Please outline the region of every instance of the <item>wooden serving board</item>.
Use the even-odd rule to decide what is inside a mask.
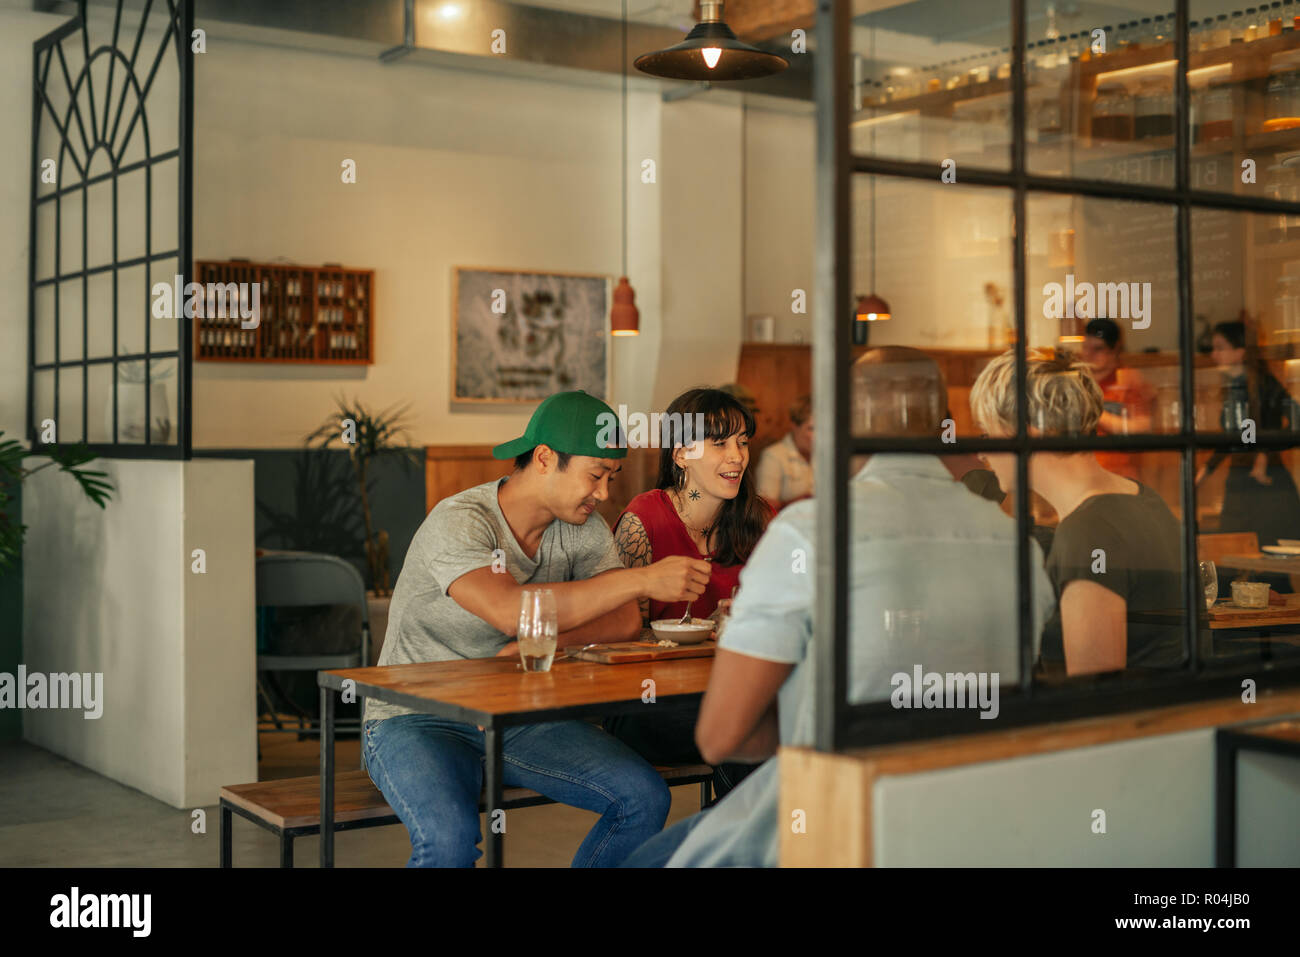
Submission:
[[[1209,616],[1212,629],[1250,627],[1257,624],[1300,624],[1300,595],[1282,595],[1284,603],[1270,603],[1267,608],[1240,608],[1227,601],[1217,603],[1209,612]]]
[[[636,641],[604,644],[570,653],[575,659],[607,664],[618,664],[674,659],[712,657],[717,649],[717,641],[710,639],[700,643],[669,648],[657,646],[654,642]]]

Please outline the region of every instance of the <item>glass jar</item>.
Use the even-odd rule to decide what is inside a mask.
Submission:
[[[1209,43],[1210,48],[1219,48],[1229,45],[1231,36],[1228,18],[1226,14],[1219,14],[1215,19],[1213,29]]]
[[[1172,136],[1174,128],[1172,81],[1167,77],[1154,76],[1145,78],[1140,82],[1135,104],[1134,138],[1139,140],[1148,138]]]
[[[1234,117],[1232,81],[1225,79],[1212,81],[1201,102],[1201,116],[1197,141],[1202,142],[1229,139],[1233,136]]]
[[[1240,10],[1235,10],[1232,13],[1229,25],[1231,43],[1244,42],[1246,31],[1247,26],[1244,12]]]
[[[1258,39],[1258,29],[1259,21],[1258,12],[1255,7],[1247,7],[1245,18],[1244,41],[1251,42]]]
[[[1134,129],[1134,100],[1123,83],[1116,81],[1110,81],[1100,85],[1093,106],[1091,124],[1091,135],[1094,140],[1129,141],[1133,139]]]
[[[1300,331],[1300,261],[1287,263],[1277,281],[1274,303],[1277,323],[1273,333],[1277,340],[1289,343],[1295,341]]]
[[[1060,98],[1058,94],[1051,94],[1037,105],[1034,114],[1034,125],[1037,131],[1037,142],[1041,144],[1054,144],[1060,141],[1062,130],[1062,114]]]
[[[1270,69],[1266,95],[1265,116],[1262,129],[1266,132],[1300,127],[1300,63],[1293,59],[1280,59],[1275,57]]]

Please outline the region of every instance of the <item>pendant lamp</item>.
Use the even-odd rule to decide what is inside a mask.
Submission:
[[[872,244],[871,275],[871,293],[865,296],[858,295],[855,320],[862,321],[885,321],[891,318],[890,307],[884,299],[875,293],[876,283],[876,262],[877,258],[875,176],[871,177],[871,240]]]
[[[787,69],[788,63],[784,58],[741,42],[723,20],[723,0],[700,0],[700,20],[682,43],[637,57],[634,64],[639,71],[666,78],[701,81],[745,80],[773,75]]]
[[[622,274],[614,291],[610,317],[610,334],[614,336],[639,336],[639,312],[635,304],[635,293],[627,277],[627,113],[627,0],[623,0],[623,61],[622,112],[622,159],[620,167],[620,178],[622,186]]]

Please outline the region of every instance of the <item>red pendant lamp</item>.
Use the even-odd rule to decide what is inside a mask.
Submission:
[[[610,315],[610,335],[615,336],[639,336],[639,311],[635,304],[635,293],[627,277],[627,97],[627,0],[623,0],[623,23],[622,27],[623,45],[622,128],[622,159],[620,169],[620,176],[622,188],[622,274],[614,291]]]

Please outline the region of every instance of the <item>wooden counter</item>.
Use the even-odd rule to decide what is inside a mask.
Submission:
[[[872,807],[874,784],[882,777],[917,773],[1104,745],[1135,739],[1224,726],[1249,721],[1300,715],[1300,687],[1262,694],[1256,703],[1246,704],[1236,697],[1005,731],[880,746],[830,754],[807,748],[781,748],[781,791],[778,821],[789,823],[796,808],[809,824],[805,833],[795,833],[793,828],[781,827],[781,866],[820,866],[861,867],[873,865]]]

